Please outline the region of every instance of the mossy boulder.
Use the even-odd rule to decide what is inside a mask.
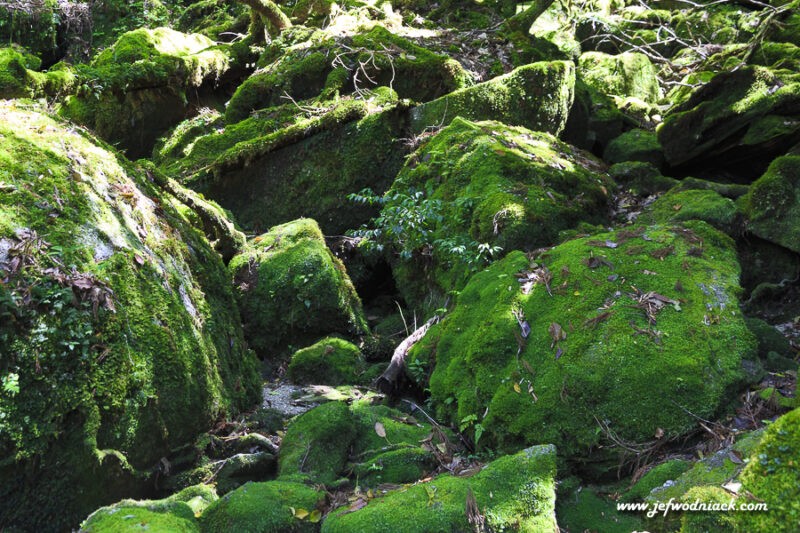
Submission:
[[[764,67],[745,67],[734,71],[719,73],[708,83],[693,92],[687,100],[669,111],[658,134],[667,162],[673,166],[686,165],[709,159],[723,164],[732,165],[745,162],[753,158],[763,161],[773,154],[778,156],[800,139],[800,123],[797,119],[797,110],[800,103],[800,79],[794,72],[783,70],[774,71]]]
[[[433,366],[430,388],[437,416],[456,423],[472,416],[483,430],[482,445],[510,451],[535,443],[558,441],[560,453],[567,458],[588,458],[595,462],[614,454],[613,446],[600,453],[596,447],[610,435],[628,442],[649,442],[657,434],[667,438],[680,436],[694,429],[697,416],[712,418],[742,381],[741,359],[755,354],[755,342],[737,306],[739,268],[732,240],[703,222],[693,222],[675,226],[639,226],[568,241],[548,251],[534,264],[521,252],[514,252],[473,277],[458,297],[455,309],[412,349],[410,361]]]
[[[333,337],[328,337],[308,347],[299,350],[293,354],[288,369],[287,376],[293,383],[308,384],[339,385],[349,384],[354,385],[363,383],[362,375],[366,369],[366,364],[359,348],[346,340]]]
[[[167,28],[148,29],[142,28],[124,34],[109,48],[97,55],[89,66],[83,66],[77,71],[82,88],[64,101],[60,114],[90,128],[107,141],[121,145],[131,157],[147,156],[152,150],[155,140],[166,131],[191,113],[190,101],[196,101],[196,90],[205,84],[215,84],[231,66],[234,55],[227,46],[217,46],[211,39],[199,34],[186,34]]]
[[[431,289],[441,292],[460,288],[470,273],[501,253],[519,249],[531,249],[555,242],[559,231],[574,227],[581,221],[599,223],[605,220],[611,183],[605,174],[603,165],[590,155],[557,140],[552,135],[494,122],[471,122],[457,118],[413,154],[386,195],[378,225],[377,241],[390,244],[394,273],[400,289],[409,302],[420,303]]]
[[[702,220],[732,236],[741,233],[739,220],[736,205],[731,199],[727,198],[712,190],[685,189],[687,190],[671,190],[649,205],[639,217],[639,222],[665,224],[676,223],[691,220]]]
[[[81,524],[80,531],[87,533],[109,533],[146,530],[157,532],[201,532],[196,516],[203,512],[206,508],[218,499],[213,487],[205,485],[196,485],[185,489],[165,499],[152,501],[148,500],[124,500],[113,505],[100,508],[94,512]]]
[[[763,432],[759,430],[742,435],[733,445],[727,446],[713,454],[696,462],[682,474],[655,487],[644,497],[644,501],[652,503],[668,501],[672,498],[678,500],[684,498],[691,489],[702,486],[714,486],[719,488],[731,481],[735,480],[746,465],[745,461],[750,457],[754,449],[761,439]]]
[[[649,470],[628,490],[621,496],[621,500],[626,502],[643,500],[656,488],[671,484],[694,465],[689,461],[684,459],[672,459],[657,465]]]
[[[645,530],[641,514],[621,512],[617,509],[617,503],[612,495],[607,495],[592,486],[578,486],[573,490],[568,491],[563,489],[564,482],[560,480],[556,508],[559,527],[563,530],[571,531],[601,531],[605,533],[627,533]]]
[[[289,425],[281,445],[279,460],[279,479],[320,483],[329,486],[343,484],[349,476],[364,486],[376,486],[381,483],[408,483],[420,479],[436,466],[431,447],[442,443],[431,438],[431,427],[398,410],[379,405],[370,405],[369,400],[355,401],[349,407],[345,402],[333,401],[319,406],[299,416]],[[420,444],[427,438],[430,445]],[[386,436],[378,434],[379,426]]]
[[[622,134],[611,141],[604,150],[603,157],[608,163],[612,164],[630,161],[637,161],[650,163],[657,167],[662,167],[664,160],[663,152],[655,133],[649,131],[638,129],[633,129]]]
[[[627,162],[617,163],[611,166],[608,171],[611,178],[623,189],[631,192],[636,195],[645,196],[665,192],[677,186],[680,182],[674,178],[663,176],[659,170],[650,163],[639,161],[625,161]]]
[[[586,52],[579,57],[578,64],[578,73],[585,82],[599,92],[622,99],[629,97],[634,97],[646,102],[656,103],[661,95],[655,67],[647,56],[641,53],[629,52],[614,55],[610,55],[599,52]]]
[[[419,46],[404,38],[393,34],[383,26],[376,26],[366,32],[347,37],[333,37],[322,31],[315,33],[309,40],[287,48],[275,61],[258,70],[239,86],[227,106],[225,119],[231,124],[246,118],[254,111],[282,104],[286,93],[298,101],[320,96],[324,98],[337,97],[341,94],[370,90],[380,86],[390,86],[402,97],[418,101],[428,101],[469,84],[469,77],[458,62]]]
[[[325,499],[325,493],[304,484],[284,481],[268,481],[257,483],[248,483],[217,500],[204,511],[199,520],[200,531],[211,533],[223,531],[237,531],[257,533],[311,532],[318,531],[318,525],[307,518]],[[297,513],[302,510],[307,513],[301,521]]]
[[[346,100],[305,103],[321,106],[322,114],[309,116],[299,115],[293,104],[265,110],[236,124],[226,126],[221,118],[211,112],[202,119],[180,125],[158,151],[155,158],[163,172],[178,174],[179,181],[218,202],[233,213],[244,228],[259,234],[274,225],[303,216],[314,217],[327,234],[341,234],[365,222],[376,213],[375,207],[354,205],[346,201],[347,195],[368,187],[381,192],[386,190],[402,166],[405,150],[403,146],[405,108],[396,102],[396,94],[387,88],[378,88],[370,100]]]
[[[526,532],[554,532],[558,530],[555,518],[555,447],[549,445],[528,448],[514,455],[503,457],[492,462],[472,477],[458,477],[450,475],[441,475],[432,480],[395,491],[369,501],[365,506],[353,511],[346,506],[328,515],[322,527],[323,533],[352,532],[380,532],[389,530],[401,533],[418,533],[434,531],[471,531],[472,527],[469,522],[470,508],[468,502],[472,500],[478,511],[484,516],[486,525],[496,531],[511,529]]]
[[[561,137],[565,141],[583,149],[589,149],[601,154],[611,140],[619,136],[629,121],[612,98],[590,86],[582,80],[580,76],[576,76],[574,100],[570,110],[568,119]]]
[[[185,216],[186,205],[145,177],[145,173],[80,131],[70,128],[40,112],[7,103],[0,105],[0,162],[0,268],[6,281],[0,289],[0,374],[18,384],[18,391],[0,396],[0,449],[5,460],[0,465],[0,522],[25,529],[70,528],[93,508],[126,496],[138,496],[149,484],[146,479],[153,465],[171,450],[191,442],[197,434],[221,416],[249,406],[261,396],[255,359],[245,346],[229,276],[219,256]]]
[[[768,507],[768,512],[739,513],[736,517],[736,527],[742,531],[764,531],[785,529],[786,524],[796,524],[800,519],[800,476],[797,443],[800,439],[800,407],[784,415],[768,426],[761,440],[753,451],[750,461],[742,473],[740,479],[747,498],[753,502],[765,502]]]
[[[299,219],[273,228],[268,232],[252,240],[246,250],[232,259],[228,267],[233,277],[247,341],[262,358],[274,359],[292,353],[292,349],[306,345],[327,334],[334,333],[355,336],[365,333],[367,328],[360,301],[341,261],[326,247],[324,238],[316,222],[310,219]]]
[[[800,156],[784,156],[772,162],[765,173],[751,185],[750,191],[742,199],[746,215],[748,219],[747,226],[750,231],[761,238],[785,247],[795,252],[800,252]]]
[[[456,117],[474,121],[493,120],[509,125],[521,126],[538,131],[545,131],[558,136],[564,129],[574,97],[575,69],[571,62],[564,61],[532,63],[518,68],[510,73],[471,87],[460,89],[438,99],[413,108],[410,112],[410,126],[413,131],[420,133],[431,127],[446,126]]]
[[[71,90],[75,83],[75,74],[70,68],[63,64],[56,65],[48,72],[38,72],[42,61],[19,47],[0,47],[0,98],[8,99],[15,98],[35,98],[60,95]]]

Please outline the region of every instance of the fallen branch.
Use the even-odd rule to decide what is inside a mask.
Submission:
[[[389,364],[386,369],[376,381],[376,388],[385,394],[391,395],[397,391],[399,382],[405,373],[405,362],[407,355],[410,350],[417,342],[423,338],[429,328],[440,320],[439,315],[435,315],[418,328],[399,344],[395,350]]]

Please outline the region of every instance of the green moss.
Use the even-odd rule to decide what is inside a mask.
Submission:
[[[561,137],[567,142],[584,149],[596,149],[600,152],[613,139],[619,136],[622,132],[623,125],[627,122],[625,115],[621,112],[612,98],[588,85],[578,75],[575,86],[575,98],[573,102],[565,129]]]
[[[73,71],[61,62],[45,73],[37,72],[41,64],[40,59],[16,47],[5,47],[0,49],[0,98],[37,98],[47,96],[61,96],[72,89],[75,83],[75,76]]]
[[[240,3],[231,3],[218,0],[202,0],[189,4],[181,13],[176,24],[177,30],[188,33],[198,33],[208,37],[213,40],[228,41],[231,37],[224,34],[234,32],[243,34],[247,32],[250,19],[247,7]]]
[[[456,117],[471,120],[495,120],[510,125],[524,126],[533,130],[544,131],[557,135],[564,129],[572,100],[575,80],[574,68],[571,63],[564,61],[534,63],[521,67],[508,74],[471,87],[462,89],[411,110],[411,129],[421,133],[429,127],[447,125]]]
[[[756,337],[758,344],[758,356],[763,359],[767,359],[769,352],[774,352],[781,356],[787,357],[791,355],[791,346],[787,338],[774,327],[764,321],[757,318],[746,318],[746,324]]]
[[[326,334],[335,333],[358,335],[368,331],[360,301],[341,261],[328,250],[318,226],[312,219],[300,219],[273,228],[267,233],[253,240],[249,248],[231,260],[229,269],[233,276],[246,334],[250,344],[261,357],[274,359],[291,351],[291,346],[303,346]]]
[[[297,519],[293,511],[305,510],[310,513],[324,500],[324,493],[302,484],[284,481],[270,481],[259,483],[249,483],[224,496],[205,510],[200,518],[201,531],[212,533],[223,531],[244,531],[256,533],[311,532],[317,531],[318,526],[310,521]]]
[[[599,52],[586,52],[579,57],[578,64],[578,73],[585,82],[601,93],[622,98],[629,97],[635,97],[647,102],[656,103],[660,97],[660,90],[659,83],[656,77],[656,69],[645,54],[628,52],[613,56]]]
[[[678,478],[682,474],[692,467],[692,463],[682,459],[673,459],[660,464],[647,471],[630,489],[623,494],[621,500],[625,502],[642,500],[650,494],[652,490]]]
[[[664,158],[662,150],[655,133],[639,129],[635,129],[626,132],[612,140],[607,146],[603,154],[604,159],[611,164],[620,163],[628,161],[638,161],[650,163],[657,167],[663,166]]]
[[[304,480],[330,485],[341,484],[346,476],[362,486],[375,486],[381,483],[409,483],[421,478],[435,467],[435,460],[430,448],[420,443],[431,435],[431,427],[400,411],[381,405],[371,405],[371,400],[360,400],[348,405],[342,401],[333,401],[313,409],[295,419],[289,426],[282,442],[279,462],[281,479]],[[375,427],[381,427],[386,437],[379,435]],[[434,438],[430,447],[440,443]]]
[[[676,223],[691,220],[703,220],[720,230],[732,235],[739,233],[736,204],[730,199],[724,197],[712,190],[707,190],[686,189],[686,190],[669,191],[644,210],[639,219],[642,223],[657,223],[661,224]]]
[[[341,94],[372,89],[379,86],[390,86],[402,97],[420,101],[427,101],[467,85],[468,77],[461,65],[449,58],[434,53],[390,32],[382,26],[376,26],[366,32],[338,40],[321,33],[310,39],[311,49],[307,42],[288,47],[275,61],[265,66],[241,84],[229,102],[226,112],[226,121],[231,124],[247,118],[253,111],[279,105],[287,94],[297,101],[316,97],[333,98]],[[359,69],[365,66],[357,81],[354,77]]]
[[[758,531],[779,530],[787,524],[797,523],[800,518],[800,473],[797,468],[800,463],[797,451],[797,444],[800,440],[800,409],[796,409],[781,417],[768,427],[762,439],[753,452],[751,460],[743,472],[740,479],[743,484],[743,489],[753,496],[753,500],[767,503],[769,512],[738,513],[736,517],[737,527],[743,531]]]
[[[334,401],[319,406],[299,416],[290,424],[282,441],[281,452],[279,456],[279,474],[281,479],[306,481],[330,485],[341,477],[347,462],[349,448],[356,438],[356,423],[353,415],[345,403]]]
[[[644,527],[640,517],[632,513],[621,513],[617,511],[616,502],[592,489],[587,487],[579,487],[579,489],[563,495],[559,494],[556,511],[560,528],[570,531],[614,533],[629,533],[633,531],[642,531]]]
[[[434,471],[438,464],[430,451],[417,447],[392,450],[374,455],[364,457],[361,463],[354,465],[352,473],[360,487],[376,487],[383,483],[413,483],[425,477],[427,473]]]
[[[549,134],[508,126],[495,122],[470,122],[457,118],[411,156],[384,199],[378,238],[400,256],[393,264],[395,278],[408,301],[417,304],[427,296],[429,287],[440,292],[460,288],[470,273],[498,254],[500,250],[486,252],[486,247],[500,247],[503,253],[517,249],[531,249],[554,242],[561,230],[572,227],[579,221],[598,223],[605,219],[609,181],[601,171],[601,165],[590,156],[558,141]]]
[[[63,116],[87,126],[108,141],[121,144],[132,157],[149,155],[157,138],[187,115],[191,91],[208,82],[213,83],[229,69],[233,60],[232,48],[216,44],[206,37],[198,34],[184,34],[167,28],[147,29],[142,28],[122,35],[113,45],[96,56],[91,65],[78,67],[79,86],[75,95],[66,99],[58,112]]]
[[[733,71],[719,73],[708,83],[693,92],[690,98],[683,103],[671,109],[658,133],[668,163],[674,166],[687,163],[710,152],[716,155],[729,154],[738,156],[743,147],[761,149],[760,156],[766,150],[781,146],[782,141],[792,137],[796,128],[765,132],[768,124],[781,124],[772,119],[764,123],[768,115],[783,115],[782,109],[789,109],[800,100],[800,82],[791,71],[775,71],[762,67],[746,67]]]
[[[708,511],[704,512],[682,512],[680,533],[703,533],[717,530],[730,531],[735,521],[734,513],[727,511]],[[681,503],[692,505],[696,502],[701,502],[712,506],[717,505],[720,509],[722,505],[728,506],[734,499],[731,493],[720,487],[710,486],[700,486],[690,489],[682,499]]]
[[[328,533],[359,531],[364,532],[395,531],[402,533],[437,531],[470,531],[471,527],[467,520],[465,504],[471,491],[481,513],[485,516],[486,524],[494,530],[509,528],[524,532],[545,532],[557,530],[554,511],[555,495],[555,450],[553,446],[540,446],[527,449],[515,455],[501,458],[489,464],[480,472],[472,477],[460,478],[448,475],[443,475],[424,483],[417,484],[369,501],[368,505],[351,513],[346,506],[328,516],[321,531]]]
[[[641,196],[651,195],[660,192],[665,192],[677,186],[680,182],[673,178],[663,176],[658,169],[649,163],[638,161],[629,161],[615,164],[609,168],[608,172],[611,178],[625,190]]]
[[[363,383],[361,376],[365,369],[365,364],[359,348],[347,341],[338,338],[328,337],[309,347],[299,350],[293,354],[288,369],[287,376],[293,383],[310,384],[338,385],[349,384],[354,385]]]
[[[302,216],[314,216],[327,235],[339,235],[367,221],[378,210],[371,206],[357,206],[345,201],[348,195],[369,187],[378,192],[386,190],[402,165],[405,152],[402,143],[405,109],[402,105],[382,107],[360,101],[344,100],[323,116],[300,120],[284,130],[235,145],[224,153],[213,167],[216,179],[202,179],[202,172],[191,178],[190,184],[231,211],[242,226],[258,234],[273,225]]]
[[[125,500],[112,506],[102,508],[93,513],[81,525],[81,531],[88,533],[102,533],[129,532],[145,530],[156,532],[171,532],[192,533],[200,531],[198,523],[190,506],[183,502],[159,502]]]
[[[748,220],[747,228],[756,235],[794,251],[800,253],[800,191],[800,156],[786,156],[774,160],[764,174],[752,184],[749,193],[742,198]]]
[[[742,437],[732,446],[727,447],[706,458],[696,462],[692,467],[675,479],[673,483],[655,487],[644,499],[648,502],[665,502],[671,499],[680,500],[684,499],[692,488],[704,486],[712,486],[719,487],[736,478],[745,466],[744,461],[736,457],[740,456],[746,458],[750,455],[753,449],[759,442],[762,436],[762,431],[754,431]]]
[[[736,200],[747,193],[749,189],[748,185],[729,183],[720,183],[692,177],[687,177],[680,180],[672,189],[673,192],[688,190],[711,190],[726,198]]]
[[[137,169],[78,130],[68,128],[43,114],[7,103],[1,107],[0,179],[5,185],[0,193],[0,240],[5,246],[29,242],[30,266],[12,275],[0,291],[0,372],[19,375],[20,393],[0,398],[0,448],[7,459],[0,469],[3,523],[25,528],[70,527],[93,508],[121,497],[141,493],[148,469],[172,449],[192,441],[197,433],[222,415],[248,406],[260,396],[255,360],[245,347],[228,275],[218,255],[183,215],[184,206]],[[28,287],[36,287],[26,305],[19,300]],[[1,268],[7,273],[7,255],[3,255]]]
[[[713,416],[741,380],[741,359],[755,352],[755,342],[739,312],[737,302],[739,269],[731,239],[699,221],[675,227],[635,227],[566,242],[547,252],[536,266],[517,251],[474,276],[460,294],[454,310],[413,348],[410,360],[436,361],[430,384],[433,404],[440,419],[457,423],[472,414],[484,428],[483,444],[510,451],[531,443],[558,442],[564,457],[588,456],[601,461],[604,454],[594,447],[605,442],[603,427],[629,442],[649,441],[660,427],[667,436],[680,436],[695,427],[696,420],[684,410],[705,418]],[[650,294],[662,294],[661,312],[649,317],[636,303]],[[521,328],[514,312],[528,322],[531,332],[526,341],[516,340]],[[522,292],[518,275],[530,278],[530,294]]]

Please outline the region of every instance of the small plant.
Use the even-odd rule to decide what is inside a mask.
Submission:
[[[433,191],[429,188],[422,190],[410,188],[408,192],[390,191],[383,196],[378,196],[370,189],[365,189],[358,193],[348,195],[349,200],[364,205],[382,206],[380,215],[367,226],[350,233],[360,239],[360,246],[368,252],[391,252],[406,261],[427,257],[436,260],[443,265],[461,263],[475,269],[486,264],[502,252],[502,248],[488,243],[482,243],[448,230],[448,222],[443,215],[443,205],[441,200],[432,197]],[[474,202],[473,198],[460,198],[455,202],[461,210],[470,209]]]
[[[474,441],[475,445],[477,445],[484,431],[484,427],[478,420],[478,415],[472,414],[466,416],[462,418],[459,424],[459,430],[462,434],[466,430],[472,428],[474,429]]]

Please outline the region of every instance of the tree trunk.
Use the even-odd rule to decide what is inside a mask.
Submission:
[[[527,34],[534,23],[554,2],[554,0],[535,0],[529,8],[515,15],[507,20],[504,25],[506,31],[518,31]]]
[[[383,393],[388,395],[392,395],[396,393],[405,374],[405,363],[406,357],[411,348],[422,338],[430,327],[438,321],[440,317],[437,314],[416,330],[398,345],[394,352],[389,364],[386,369],[376,381],[376,388]]]
[[[279,33],[293,25],[287,15],[281,10],[279,6],[270,0],[239,0],[244,4],[251,8],[253,14],[258,16],[264,22],[265,27],[268,23]]]

